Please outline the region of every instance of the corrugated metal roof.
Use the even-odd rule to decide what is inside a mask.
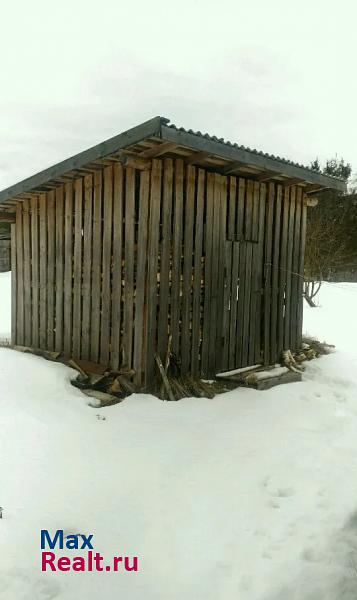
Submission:
[[[205,133],[197,132],[171,124],[169,119],[162,117],[156,117],[141,124],[36,174],[0,192],[0,206],[33,193],[40,193],[63,183],[63,178],[74,178],[92,169],[96,169],[107,160],[121,160],[123,152],[145,156],[169,156],[186,160],[190,163],[227,173],[256,178],[265,181],[269,179],[275,180],[283,184],[292,185],[291,181],[311,186],[307,191],[315,191],[322,188],[330,188],[345,192],[347,183],[337,178],[324,175],[293,161],[256,150]]]

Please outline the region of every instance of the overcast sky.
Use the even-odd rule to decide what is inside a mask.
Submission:
[[[56,2],[27,0],[1,4],[0,65],[0,189],[128,128],[157,115],[169,117],[175,124],[202,131],[307,164],[318,155],[323,160],[336,154],[345,158],[357,172],[357,40],[357,1],[287,0],[191,0],[163,1],[77,0]]]

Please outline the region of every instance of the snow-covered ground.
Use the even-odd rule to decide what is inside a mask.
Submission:
[[[87,407],[85,397],[70,385],[71,370],[35,357],[0,348],[0,504],[4,509],[4,518],[0,522],[0,600],[114,600],[355,600],[357,596],[357,320],[355,316],[357,284],[326,284],[320,293],[320,308],[305,310],[305,331],[338,346],[336,353],[308,363],[302,382],[259,392],[242,388],[211,400],[188,399],[175,403],[162,402],[151,396],[136,395],[115,406],[100,410]],[[40,567],[40,529],[64,529],[68,533],[94,534],[93,545],[106,558],[117,555],[139,556],[139,572],[97,573],[42,573]],[[0,332],[7,333],[3,307],[9,303],[8,276],[0,275]]]

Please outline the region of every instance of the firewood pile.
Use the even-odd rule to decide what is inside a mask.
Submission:
[[[142,392],[152,394],[163,400],[176,401],[187,397],[206,398],[211,398],[240,386],[251,387],[260,390],[268,389],[278,384],[300,381],[305,367],[303,363],[332,352],[335,347],[311,338],[303,338],[302,348],[297,352],[283,351],[280,363],[268,366],[259,364],[234,370],[226,373],[219,373],[214,380],[208,381],[196,377],[179,375],[180,367],[175,356],[169,353],[164,366],[160,358],[156,353],[157,374],[152,386]],[[14,346],[15,350],[37,355],[51,361],[60,362],[76,370],[78,374],[71,381],[72,385],[79,389],[90,398],[89,405],[97,408],[110,406],[118,403],[136,391],[133,379],[135,375],[134,370],[123,368],[117,371],[111,370],[104,366],[88,361],[71,359],[67,360],[58,352],[52,352],[18,346]]]

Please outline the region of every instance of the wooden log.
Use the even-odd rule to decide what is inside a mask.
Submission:
[[[155,352],[155,358],[160,374],[162,378],[163,384],[167,393],[168,397],[170,401],[175,401],[175,398],[173,393],[168,379],[160,357],[157,352],[156,354]]]

